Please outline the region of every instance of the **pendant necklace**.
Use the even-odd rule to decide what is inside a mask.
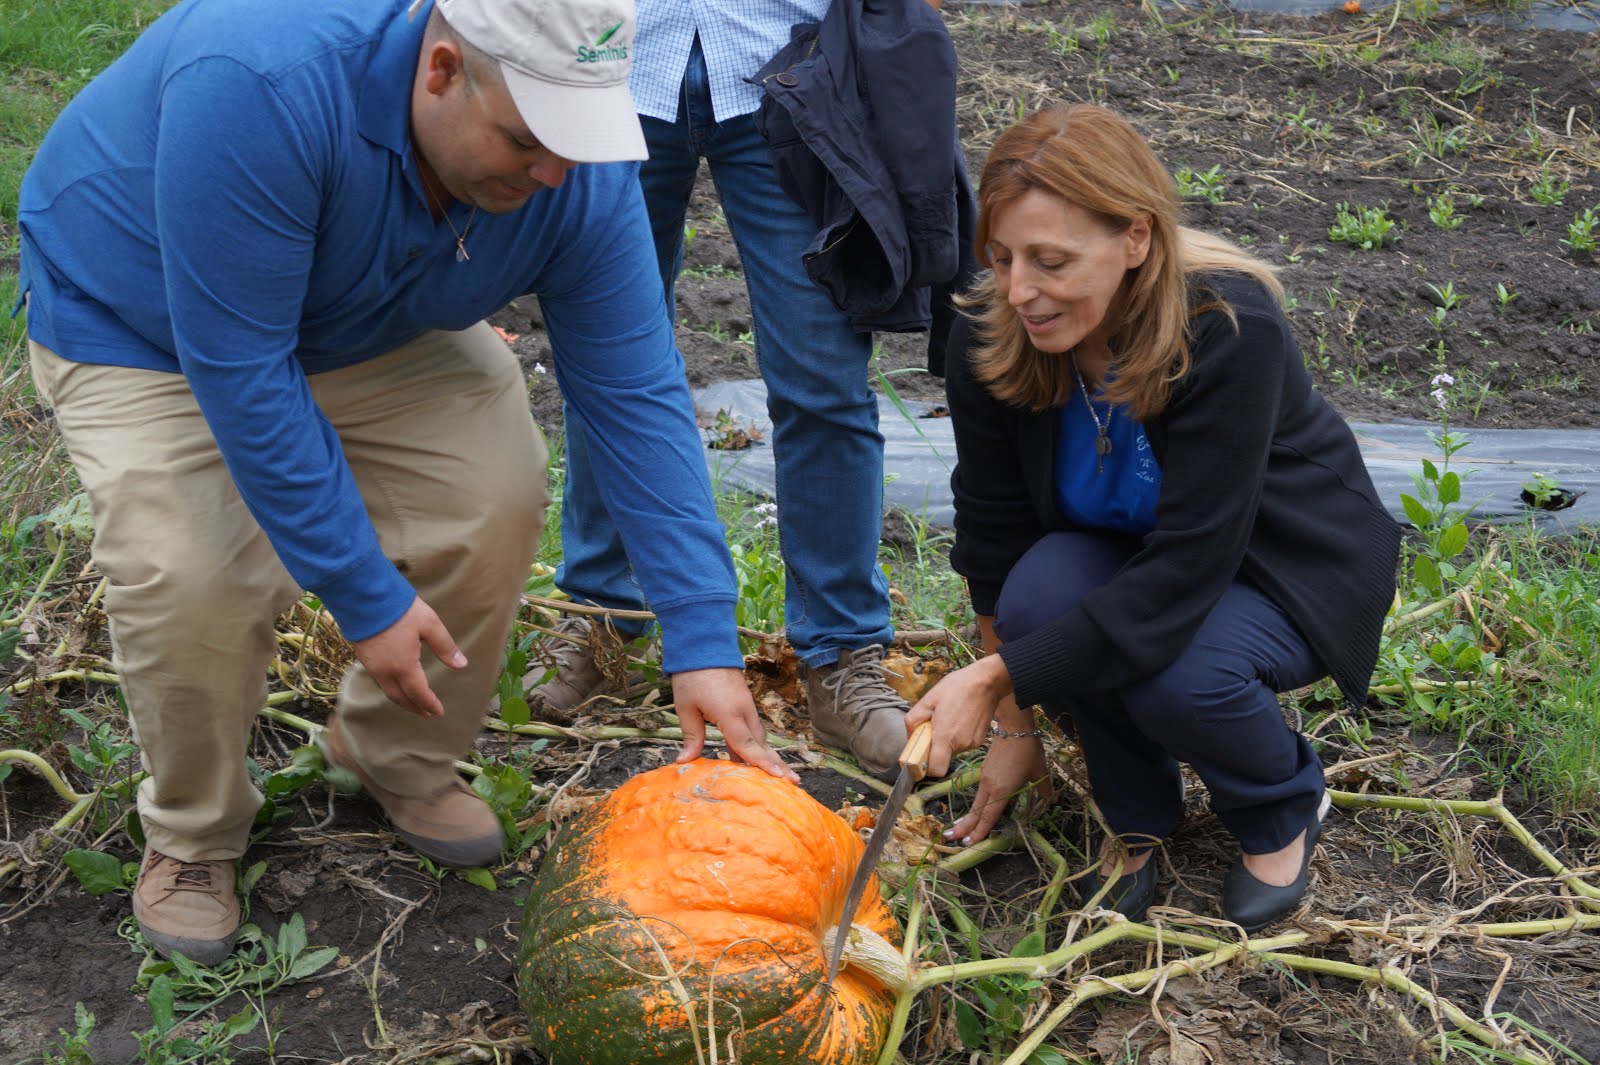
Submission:
[[[459,263],[470,260],[470,256],[464,244],[476,214],[478,206],[474,205],[462,229],[457,230],[446,209],[442,207],[425,180],[422,184],[431,204],[438,210],[450,228],[456,242],[455,261]]]
[[[1104,422],[1102,422],[1092,403],[1074,354],[1072,358],[1074,375],[1084,400],[1095,426],[1096,475],[1103,473],[1104,457],[1112,452],[1113,444],[1108,434],[1112,411],[1108,409]]]

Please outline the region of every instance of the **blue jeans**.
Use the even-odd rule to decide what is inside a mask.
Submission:
[[[1111,828],[1131,842],[1169,836],[1183,811],[1183,794],[1177,761],[1188,762],[1207,786],[1214,812],[1249,854],[1271,853],[1287,845],[1313,818],[1324,789],[1322,765],[1306,739],[1286,725],[1276,694],[1312,683],[1327,673],[1284,611],[1256,588],[1235,579],[1187,647],[1165,670],[1123,689],[1084,693],[1045,704],[1052,717],[1071,716],[1095,798]],[[1109,581],[1140,547],[1139,539],[1119,534],[1049,533],[1033,546],[1008,574],[996,612],[996,635],[1013,641],[1068,612],[1089,592]]]
[[[883,506],[883,444],[875,396],[868,386],[872,336],[853,331],[844,316],[806,275],[801,256],[816,228],[777,184],[771,153],[751,114],[719,122],[714,119],[704,58],[697,39],[686,70],[677,122],[641,118],[650,154],[640,173],[669,309],[682,260],[684,223],[700,160],[706,159],[739,254],[753,313],[756,356],[767,390],[776,472],[778,530],[786,569],[786,636],[802,661],[811,666],[831,665],[842,652],[891,639],[886,579],[877,561]],[[643,600],[616,529],[600,503],[582,434],[568,422],[566,487],[562,517],[563,562],[555,581],[573,597],[616,608],[639,608]]]

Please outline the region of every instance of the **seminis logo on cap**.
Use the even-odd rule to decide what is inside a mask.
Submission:
[[[438,12],[462,38],[498,61],[510,95],[532,134],[549,150],[573,162],[604,162],[646,159],[647,151],[627,83],[635,24],[634,0],[433,0]],[[416,0],[413,10],[420,10],[429,0]]]
[[[581,44],[576,49],[578,63],[594,63],[624,61],[628,59],[629,53],[626,44],[606,45],[623,27],[625,23],[619,22],[600,34],[592,46]]]

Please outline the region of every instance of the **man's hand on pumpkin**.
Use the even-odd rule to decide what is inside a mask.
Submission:
[[[799,778],[766,742],[764,726],[755,706],[741,670],[730,668],[715,668],[677,673],[672,676],[674,707],[683,730],[684,747],[675,761],[681,763],[699,757],[704,748],[707,722],[721,729],[729,754],[733,759],[751,764],[773,775],[798,784]]]

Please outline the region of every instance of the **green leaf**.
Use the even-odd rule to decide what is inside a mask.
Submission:
[[[13,767],[10,763],[0,763],[0,783],[2,783],[12,774]]]
[[[1015,958],[1040,956],[1044,953],[1046,942],[1042,931],[1035,929],[1022,938],[1011,950],[1010,956]]]
[[[34,530],[44,519],[44,514],[28,516],[19,522],[12,536],[12,545],[19,548],[31,541]]]
[[[230,1042],[254,1031],[260,1021],[260,1016],[255,1010],[248,1007],[231,1016],[224,1021],[218,1033],[222,1042]]]
[[[1414,563],[1414,572],[1419,583],[1433,593],[1439,593],[1442,589],[1442,581],[1438,565],[1430,558],[1426,556],[1418,556]]]
[[[964,1046],[971,1051],[985,1047],[986,1026],[968,1003],[959,1000],[954,1004],[957,1032]]]
[[[1419,529],[1424,529],[1431,523],[1432,517],[1426,508],[1415,498],[1408,494],[1401,494],[1401,500],[1407,518],[1413,526]]]
[[[79,849],[67,852],[62,859],[86,892],[94,896],[100,896],[121,889],[125,886],[122,874],[124,865],[118,858],[104,852]]]
[[[1452,558],[1464,551],[1468,542],[1468,529],[1464,523],[1458,522],[1445,530],[1440,537],[1438,547],[1439,553],[1448,558]]]
[[[53,527],[72,536],[82,542],[89,542],[93,536],[93,517],[87,494],[80,491],[54,508],[45,515],[45,520]]]
[[[491,892],[497,890],[497,884],[493,874],[489,869],[478,867],[456,869],[457,874],[463,879],[472,884]]]
[[[267,865],[266,861],[258,861],[243,871],[240,877],[240,892],[245,895],[249,895],[266,871]]]
[[[20,628],[11,628],[0,631],[0,665],[4,665],[13,657],[20,642],[22,634]]]
[[[1032,1053],[1027,1060],[1027,1065],[1070,1065],[1068,1059],[1055,1049],[1047,1046],[1041,1046]]]
[[[147,1003],[150,1009],[155,1029],[163,1035],[173,1029],[176,1024],[174,1005],[175,996],[172,981],[167,975],[161,974],[153,980],[147,996]]]
[[[500,709],[500,717],[507,725],[515,727],[528,724],[531,719],[531,709],[525,699],[519,695],[501,700]]]
[[[603,32],[596,40],[596,47],[603,46],[608,41],[621,29],[624,23],[620,22]]]
[[[1453,470],[1444,474],[1440,480],[1438,492],[1441,503],[1448,504],[1459,502],[1461,496],[1461,476]]]
[[[288,980],[298,980],[311,976],[325,967],[337,958],[339,952],[337,948],[329,946],[315,948],[307,951],[297,958],[289,971]]]
[[[1438,468],[1431,460],[1424,458],[1422,462],[1425,477],[1430,481],[1438,481],[1440,476]]]
[[[283,957],[294,958],[300,955],[308,945],[303,916],[296,912],[279,930],[277,942],[278,952]]]

